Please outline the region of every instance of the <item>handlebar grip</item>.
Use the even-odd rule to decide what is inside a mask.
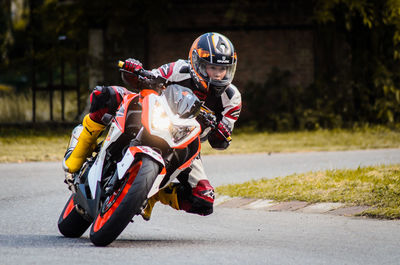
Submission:
[[[130,74],[135,74],[139,76],[144,77],[151,79],[152,79],[155,77],[153,76],[143,69],[136,70],[132,71],[129,71],[123,68],[125,63],[124,61],[119,60],[118,63],[118,67],[122,69],[119,70]]]

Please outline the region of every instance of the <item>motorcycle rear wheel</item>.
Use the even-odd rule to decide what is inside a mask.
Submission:
[[[105,201],[99,213],[94,221],[90,231],[90,239],[95,246],[106,246],[115,240],[130,222],[135,215],[140,214],[142,206],[158,174],[160,169],[158,164],[150,158],[143,156],[141,160],[131,166],[125,176],[125,181],[116,192]]]
[[[91,223],[84,218],[81,214],[79,214],[73,201],[75,194],[72,194],[68,200],[63,210],[60,215],[58,222],[58,228],[61,234],[65,236],[65,237],[74,238],[80,237],[89,227]]]

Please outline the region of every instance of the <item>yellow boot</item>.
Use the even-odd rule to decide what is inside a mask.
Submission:
[[[79,126],[74,129],[71,139],[70,144],[63,161],[63,167],[66,172],[73,173],[77,172],[81,167],[85,161],[87,157],[91,154],[96,146],[96,141],[98,137],[105,127],[105,125],[100,124],[91,120],[88,113],[84,118],[82,124],[84,126]]]
[[[157,193],[150,198],[148,200],[146,208],[143,210],[141,214],[144,220],[149,221],[151,216],[152,211],[155,204],[158,201],[166,205],[168,205],[177,210],[180,210],[178,200],[177,193],[178,185],[180,184],[176,184],[170,183],[168,186],[162,189]]]

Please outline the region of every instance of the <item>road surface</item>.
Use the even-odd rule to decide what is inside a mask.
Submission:
[[[0,196],[0,264],[160,264],[400,264],[400,221],[387,221],[318,214],[308,214],[297,212],[272,212],[216,207],[214,214],[204,217],[189,214],[156,204],[151,221],[145,222],[138,216],[134,220],[114,243],[105,248],[93,247],[86,232],[80,239],[68,239],[61,236],[56,225],[58,217],[69,194],[63,181],[63,174],[60,163],[41,163],[0,164],[0,180],[2,184]],[[290,154],[218,156],[207,156],[203,158],[207,171],[214,186],[230,183],[238,183],[252,178],[271,177],[322,169],[351,168],[372,164],[400,163],[400,150],[387,150]]]

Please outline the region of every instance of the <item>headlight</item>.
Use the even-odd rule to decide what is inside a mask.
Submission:
[[[194,126],[173,126],[170,130],[170,132],[173,138],[174,143],[177,143],[192,132],[196,127]]]
[[[144,104],[148,104],[149,112],[143,112],[142,119],[143,124],[149,132],[150,134],[161,138],[167,142],[172,147],[178,147],[182,148],[190,144],[184,139],[193,137],[199,134],[200,130],[199,123],[193,118],[189,118],[185,119],[174,113],[165,98],[166,97],[158,97],[151,95],[144,99]]]
[[[156,101],[155,106],[153,111],[152,124],[151,124],[154,129],[161,130],[168,130],[171,125],[171,122],[167,114],[161,105],[157,102]]]

